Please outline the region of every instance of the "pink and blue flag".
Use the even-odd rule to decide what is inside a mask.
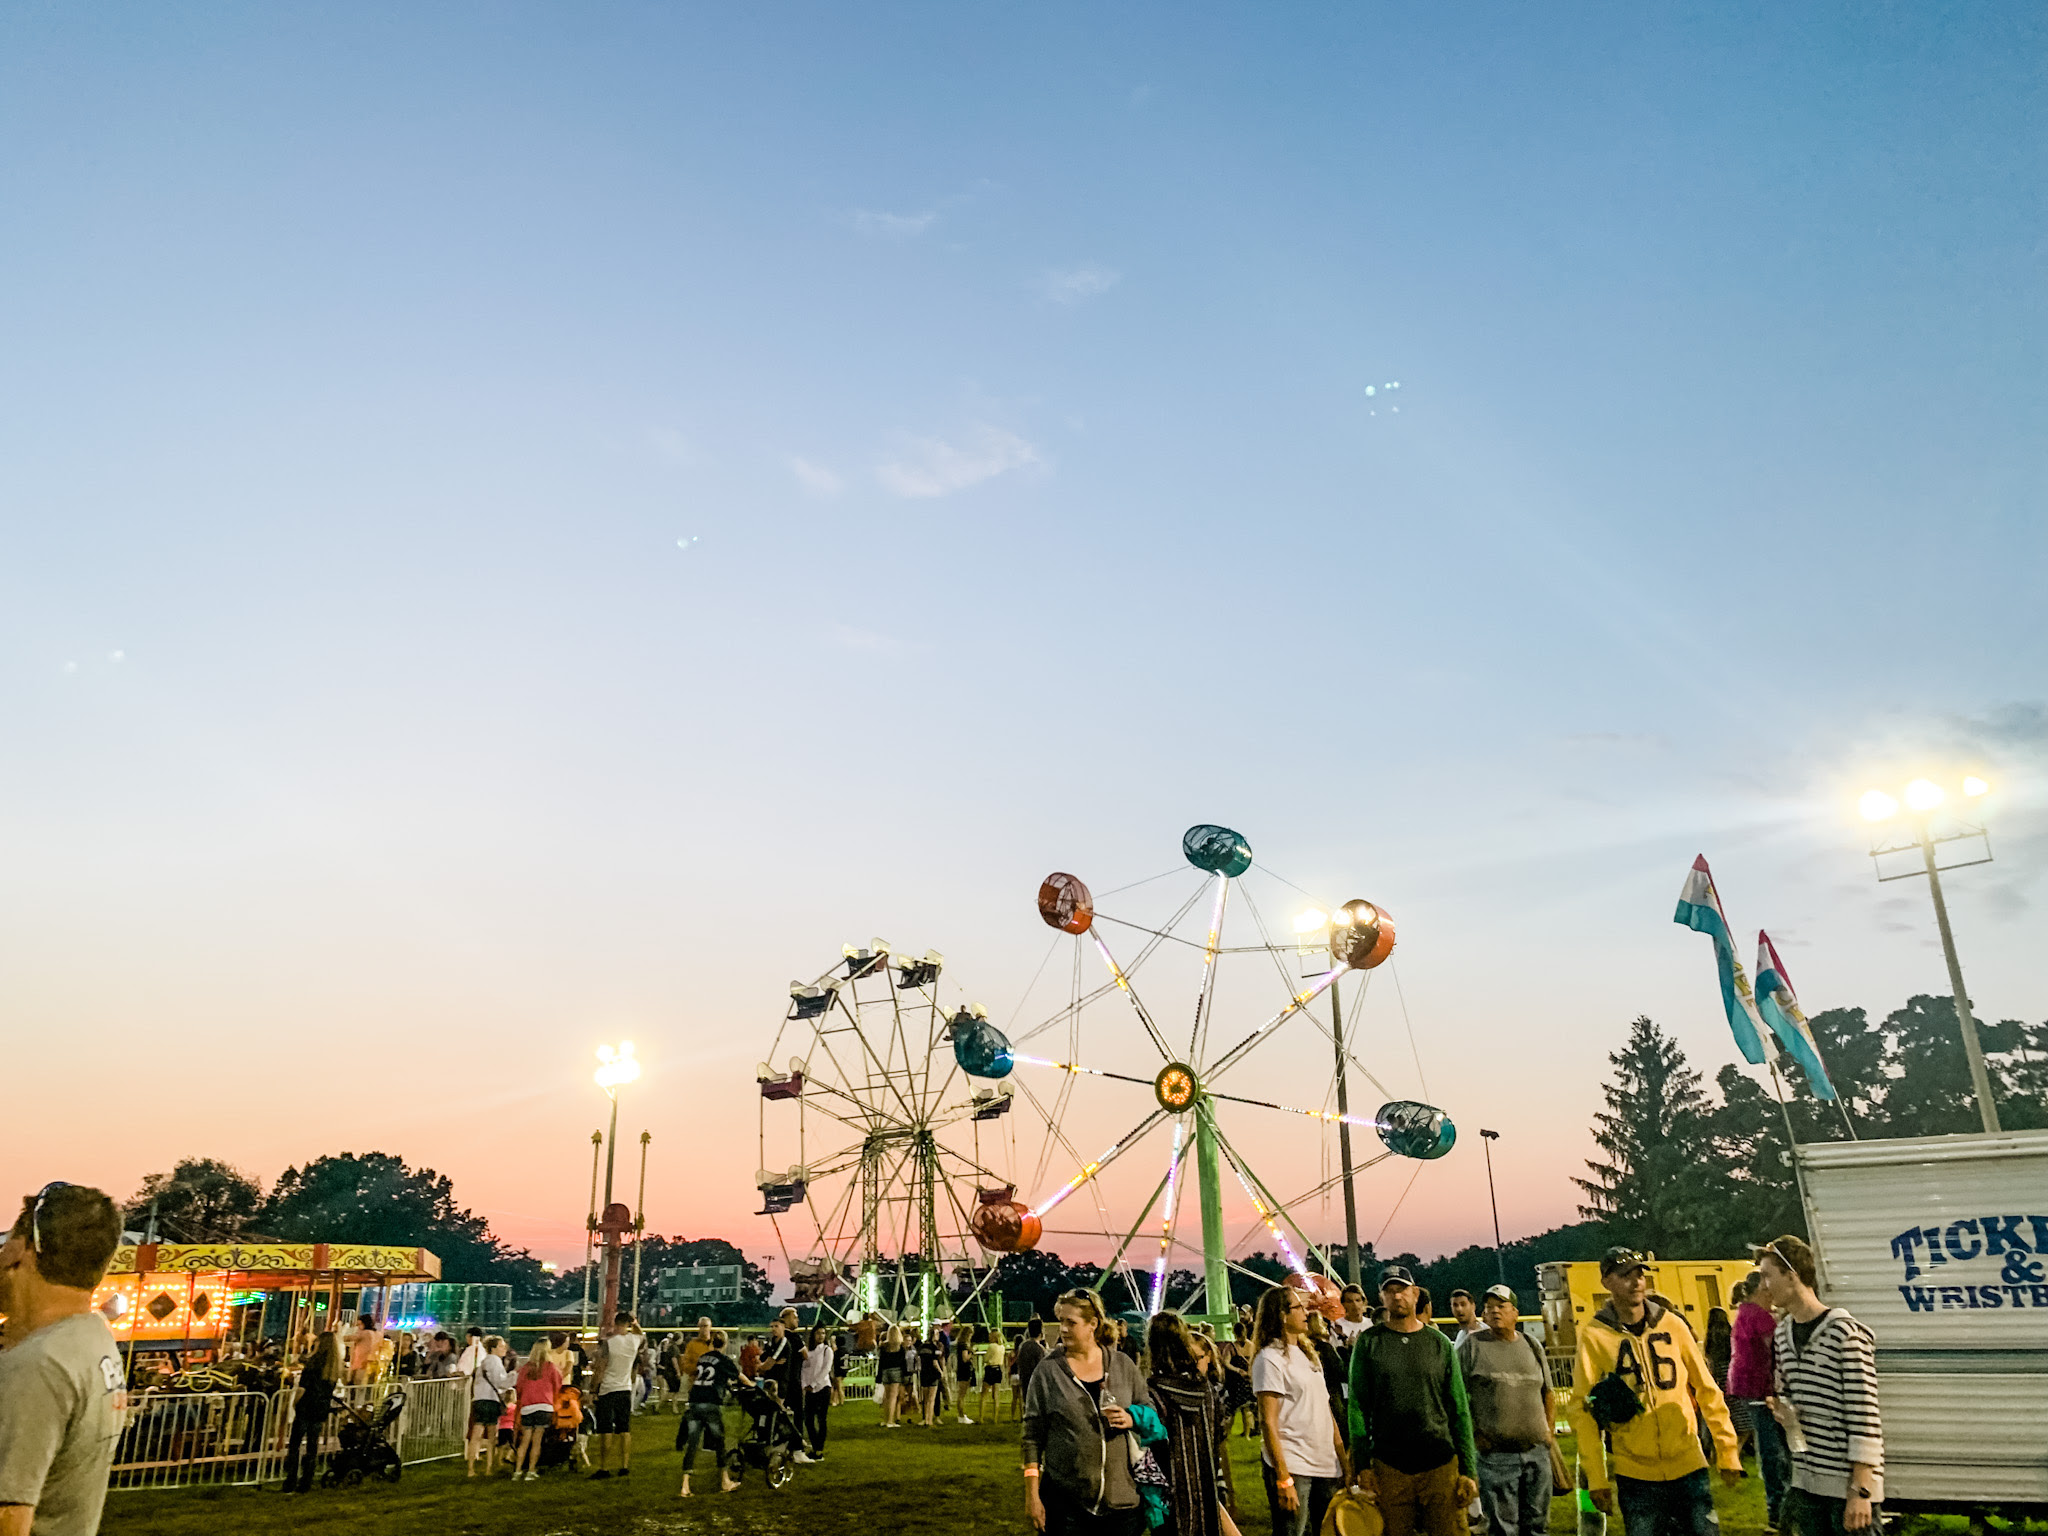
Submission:
[[[1763,1064],[1766,1058],[1761,1035],[1761,1026],[1750,984],[1733,948],[1731,934],[1705,857],[1697,857],[1686,879],[1675,913],[1675,922],[1708,935],[1713,941],[1725,1014],[1736,1043],[1743,1057],[1752,1064]]]
[[[1766,932],[1759,931],[1755,991],[1759,1015],[1805,1073],[1817,1098],[1833,1101],[1837,1096],[1822,1060],[1807,1017],[1803,1013],[1784,966]]]

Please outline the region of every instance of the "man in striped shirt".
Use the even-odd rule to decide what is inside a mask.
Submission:
[[[1869,1529],[1882,1496],[1883,1445],[1872,1334],[1844,1309],[1827,1307],[1816,1294],[1817,1271],[1811,1248],[1799,1238],[1788,1234],[1756,1250],[1766,1300],[1781,1312],[1773,1343],[1775,1394],[1767,1404],[1786,1431],[1793,1462],[1791,1485],[1785,1496],[1780,1520],[1796,1536],[1831,1536]]]

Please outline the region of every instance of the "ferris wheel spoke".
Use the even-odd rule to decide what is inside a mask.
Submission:
[[[1130,984],[1127,973],[1117,963],[1099,933],[1091,926],[1089,934],[1104,962],[1110,969],[1115,985],[1125,993],[1164,1061],[1173,1061],[1175,1057],[1165,1038]]]
[[[1219,872],[1214,877],[1214,896],[1209,927],[1203,955],[1203,979],[1196,1006],[1188,1053],[1190,1059],[1195,1057],[1205,1036],[1205,1028],[1213,996],[1217,970],[1216,962],[1224,915],[1231,886],[1230,877]]]
[[[1303,1109],[1270,1101],[1208,1090],[1204,1090],[1213,1099],[1299,1115],[1333,1124],[1344,1124],[1364,1128],[1378,1129],[1380,1122],[1374,1117],[1324,1110]]]
[[[1327,1257],[1303,1233],[1290,1212],[1283,1207],[1252,1171],[1217,1127],[1215,1137],[1219,1150],[1253,1203],[1255,1210],[1280,1248],[1288,1266],[1306,1277],[1310,1272],[1287,1239],[1277,1222],[1284,1219],[1304,1248],[1323,1261],[1325,1269],[1329,1268]]]
[[[1088,1075],[1137,1084],[1148,1087],[1152,1086],[1155,1079],[1084,1066],[1076,1063],[1063,1062],[1013,1052],[1013,1059],[1019,1063],[1045,1067],[1078,1075]]]
[[[1016,1044],[1023,1044],[1063,1022],[1070,1020],[1095,1002],[1119,989],[1119,982],[1114,980],[1084,993],[1078,989],[1079,944],[1075,949],[1077,965],[1075,995],[1066,1007],[1016,1038]],[[1149,936],[1123,975],[1134,975],[1158,948],[1174,936],[1171,932],[1196,905],[1206,887],[1206,883],[1197,886],[1193,892],[1169,918],[1162,929],[1140,928]],[[1097,912],[1097,920],[1120,921]]]
[[[1154,1126],[1167,1117],[1169,1112],[1162,1107],[1151,1112],[1135,1127],[1094,1160],[1085,1164],[1077,1175],[1045,1201],[1031,1208],[1041,1218],[1077,1190],[1090,1183],[1101,1172],[1139,1140]]]
[[[1177,1116],[1163,1195],[1163,1217],[1159,1251],[1154,1264],[1147,1313],[1153,1315],[1160,1311],[1181,1190],[1179,1175],[1187,1147],[1186,1118]]]
[[[1303,1008],[1340,979],[1351,967],[1340,963],[1330,970],[1313,979],[1309,986],[1296,993],[1285,1008],[1261,1025],[1204,1070],[1204,1081],[1213,1081],[1244,1057],[1267,1033]]]

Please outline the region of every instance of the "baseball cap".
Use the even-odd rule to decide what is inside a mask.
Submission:
[[[1487,1288],[1483,1295],[1487,1299],[1497,1299],[1505,1301],[1513,1305],[1518,1305],[1518,1299],[1513,1289],[1504,1284],[1496,1284]]]
[[[1390,1285],[1412,1286],[1416,1283],[1412,1274],[1407,1267],[1399,1265],[1387,1265],[1380,1272],[1379,1289],[1384,1289]]]
[[[1618,1245],[1605,1250],[1600,1260],[1600,1273],[1603,1279],[1614,1272],[1648,1267],[1650,1260],[1648,1256],[1629,1247]]]

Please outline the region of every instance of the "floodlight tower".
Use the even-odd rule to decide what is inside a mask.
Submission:
[[[2001,1126],[1975,1020],[1966,992],[1939,876],[1943,869],[1964,868],[1993,861],[1985,827],[1960,822],[1956,829],[1937,836],[1931,831],[1933,814],[1947,797],[1945,789],[1927,778],[1916,778],[1901,791],[1905,807],[1911,814],[1910,835],[1905,842],[1875,845],[1870,852],[1874,862],[1888,855],[1918,850],[1923,867],[1886,876],[1877,864],[1879,882],[1922,876],[1927,878],[1982,1128],[1986,1133],[1999,1134]],[[1880,824],[1892,821],[1900,813],[1900,799],[1875,788],[1862,795],[1858,806],[1865,820]],[[1937,860],[1937,845],[1980,839],[1984,856],[1943,865]],[[1990,791],[1984,779],[1966,775],[1960,786],[1966,799],[1976,802]]]

